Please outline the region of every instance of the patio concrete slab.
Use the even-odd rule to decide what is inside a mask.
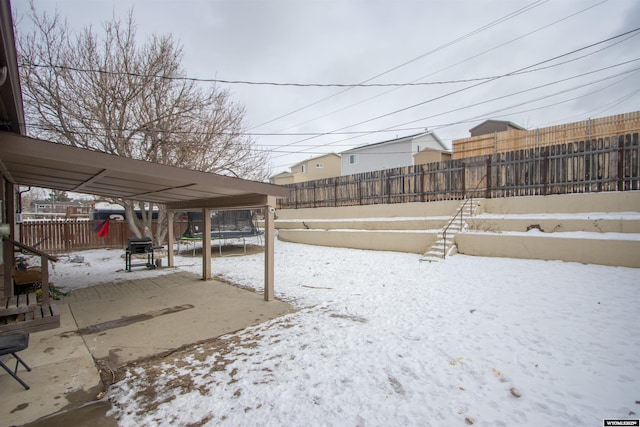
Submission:
[[[70,406],[79,401],[85,402],[94,399],[103,388],[100,376],[91,354],[85,346],[82,338],[77,332],[77,327],[68,305],[60,305],[61,326],[57,329],[30,334],[29,347],[18,355],[32,368],[31,372],[26,371],[21,365],[18,370],[18,376],[30,386],[30,390],[26,390],[16,381],[3,371],[0,377],[0,412],[2,416],[1,426],[21,425]],[[11,356],[5,362],[12,369],[15,365],[15,360]]]
[[[23,425],[59,412],[63,413],[47,419],[47,425],[55,425],[56,419],[64,418],[63,425],[75,425],[69,419],[69,412],[92,411],[84,404],[94,401],[103,388],[98,367],[115,371],[125,363],[162,353],[190,344],[214,338],[252,326],[293,311],[290,305],[281,301],[265,302],[262,295],[217,281],[203,281],[194,274],[182,272],[138,280],[132,271],[132,280],[101,285],[76,291],[60,302],[61,328],[31,334],[29,348],[19,354],[33,368],[32,373],[19,368],[19,374],[32,388],[26,391],[7,374],[0,375],[0,410],[3,426]],[[104,418],[105,425],[115,425],[114,421]]]

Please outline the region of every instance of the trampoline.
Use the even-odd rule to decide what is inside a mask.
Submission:
[[[229,240],[242,239],[243,242],[244,254],[246,254],[246,238],[257,237],[261,245],[264,232],[256,227],[253,218],[253,210],[227,210],[225,211],[212,211],[211,216],[211,230],[210,234],[212,241],[217,240],[220,256],[222,256],[222,247]],[[180,238],[178,239],[178,243],[185,243],[202,241],[203,233],[203,221],[202,212],[188,212],[188,221],[187,228]],[[194,255],[195,253],[195,244],[194,246]]]

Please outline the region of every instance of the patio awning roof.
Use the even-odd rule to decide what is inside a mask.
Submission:
[[[43,187],[67,191],[165,204],[170,209],[229,208],[266,205],[266,196],[283,197],[289,195],[286,188],[270,184],[152,163],[103,153],[21,136],[13,133],[3,132],[1,136],[0,153],[0,170],[7,180],[16,185]]]
[[[13,188],[8,192],[5,184],[39,187],[164,204],[169,210],[223,209],[253,207],[274,207],[276,197],[287,197],[288,190],[280,186],[137,160],[26,137],[22,102],[10,4],[10,0],[0,0],[0,130],[0,183],[7,191],[0,194],[2,213],[11,226],[10,237],[15,235],[15,215]],[[265,209],[265,271],[264,298],[271,301],[274,297],[274,215],[272,209]],[[211,235],[203,233],[203,279],[211,279]],[[12,294],[12,275],[4,274],[4,293]],[[169,265],[173,266],[173,244],[168,244]],[[168,242],[174,242],[173,227],[168,227]],[[210,228],[210,216],[205,214],[205,227]],[[10,260],[0,258],[1,262],[9,264]]]

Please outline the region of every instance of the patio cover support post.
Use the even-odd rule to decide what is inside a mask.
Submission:
[[[203,280],[207,280],[211,279],[211,210],[204,207],[203,212],[203,219],[202,242],[202,266]]]
[[[276,198],[271,196],[267,196],[267,204],[264,208],[265,228],[265,241],[264,258],[265,262],[264,269],[265,274],[264,283],[264,301],[271,301],[275,298],[274,285],[274,245],[275,229],[274,225]]]
[[[13,259],[13,246],[10,241],[2,238],[2,243],[4,271],[4,296],[7,297],[13,296],[13,282],[12,277],[14,260]]]
[[[13,281],[12,277],[14,265],[14,249],[10,242],[4,241],[2,244],[2,261],[4,265],[4,282],[3,284],[5,297],[13,296]],[[5,218],[5,222],[10,224],[10,233],[8,237],[15,240],[16,236],[15,211],[14,199],[15,195],[15,188],[14,184],[10,182],[6,182],[6,202],[3,207],[1,203],[0,204],[4,210],[4,212],[0,212],[0,218]]]
[[[173,220],[175,211],[171,210],[168,210],[167,215],[168,228],[167,237],[168,241],[167,250],[167,258],[168,267],[174,267],[174,244],[175,240],[174,231],[174,222]]]

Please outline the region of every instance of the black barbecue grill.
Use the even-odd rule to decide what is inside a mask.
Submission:
[[[152,239],[148,237],[137,238],[137,237],[128,238],[128,245],[126,250],[125,261],[126,265],[125,267],[126,271],[131,271],[131,267],[143,266],[150,268],[155,268],[154,257],[154,249]],[[132,263],[131,260],[133,255],[146,255],[146,263]]]

